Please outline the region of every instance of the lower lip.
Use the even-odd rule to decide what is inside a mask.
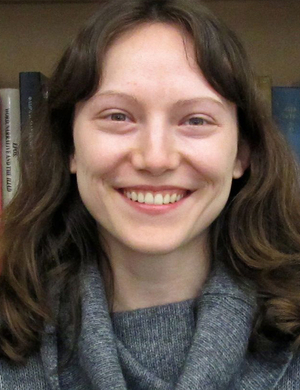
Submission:
[[[136,210],[143,213],[150,215],[159,215],[167,213],[172,211],[176,209],[182,205],[189,196],[189,195],[176,202],[163,205],[148,204],[136,202],[131,200],[121,193],[119,192],[120,196],[121,195],[125,202]]]

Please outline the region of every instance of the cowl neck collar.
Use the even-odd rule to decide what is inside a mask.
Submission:
[[[283,350],[278,351],[280,358],[271,352],[267,354],[251,354],[247,351],[257,305],[256,296],[252,287],[241,287],[231,276],[224,265],[219,262],[215,267],[202,295],[198,300],[196,330],[190,352],[187,358],[184,370],[174,390],[273,390],[284,373],[292,357],[290,352]]]
[[[280,359],[273,353],[252,355],[248,354],[248,342],[251,332],[253,320],[256,308],[256,297],[249,289],[245,290],[238,286],[228,273],[222,264],[217,264],[197,301],[196,311],[197,315],[196,328],[191,347],[185,362],[183,370],[176,385],[172,385],[158,378],[153,378],[151,390],[267,390],[274,389],[284,373],[292,357],[291,353],[283,350],[279,351]],[[82,387],[79,382],[70,384],[70,388],[78,390],[88,389],[99,390],[113,389],[118,390],[126,390],[127,386],[122,371],[119,360],[124,358],[115,338],[109,313],[103,282],[96,266],[88,266],[82,276],[82,327],[75,359],[75,363],[67,369],[76,372],[74,378],[80,376]],[[53,355],[57,353],[55,343],[51,337],[53,330],[48,332],[48,341],[45,340],[47,347],[43,357],[45,367],[47,370],[47,358],[52,355],[51,364],[52,371],[48,375],[55,390],[59,389],[58,380],[54,374],[58,372],[53,367]],[[150,390],[145,381],[139,376],[141,372],[139,364],[128,356],[130,374],[136,376],[136,380],[139,385],[138,390]]]

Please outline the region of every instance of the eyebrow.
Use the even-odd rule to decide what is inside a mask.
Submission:
[[[198,103],[213,103],[218,105],[223,109],[225,109],[225,104],[219,100],[212,97],[206,96],[202,96],[204,97],[198,97],[190,99],[181,99],[175,102],[174,105],[176,107],[182,107]],[[135,97],[129,94],[112,90],[108,90],[110,91],[107,91],[95,94],[94,97],[113,96],[119,97],[133,102],[137,104],[140,104],[139,100]]]
[[[206,96],[207,97],[202,96],[204,97],[200,97],[189,99],[181,99],[177,101],[174,105],[179,107],[183,107],[185,106],[194,104],[199,103],[211,103],[219,105],[221,108],[225,109],[225,105],[219,100],[212,97]]]
[[[121,92],[110,90],[108,91],[103,92],[99,93],[96,93],[94,96],[94,98],[106,96],[114,96],[119,97],[124,99],[129,100],[135,103],[139,103],[138,99],[135,97],[131,95]]]

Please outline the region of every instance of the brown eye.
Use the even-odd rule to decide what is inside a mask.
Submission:
[[[127,118],[125,114],[121,113],[115,113],[110,115],[111,120],[116,121],[126,121],[126,117]]]

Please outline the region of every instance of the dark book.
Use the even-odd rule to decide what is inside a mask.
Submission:
[[[272,115],[275,121],[283,133],[286,137],[292,147],[295,151],[300,162],[300,87],[272,87]]]
[[[21,131],[24,131],[25,127],[29,125],[29,143],[30,141],[30,128],[32,131],[34,124],[34,118],[33,114],[38,107],[42,100],[47,98],[47,77],[40,72],[20,72],[19,75],[20,102],[21,126]]]

